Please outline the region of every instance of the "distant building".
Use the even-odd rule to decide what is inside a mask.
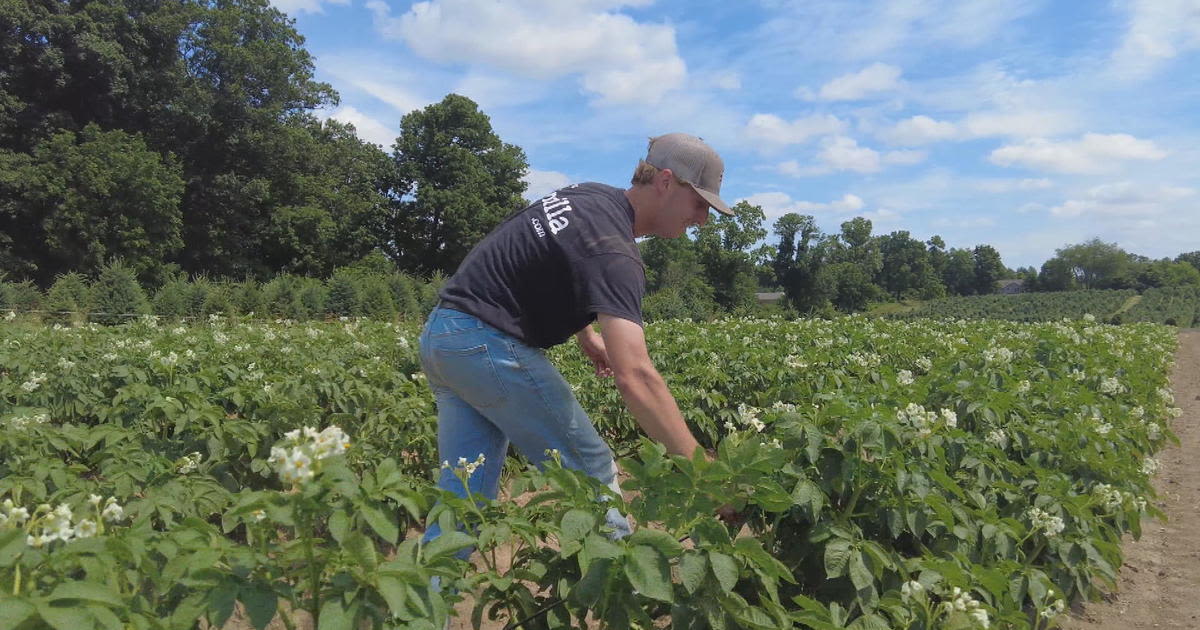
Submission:
[[[759,292],[755,294],[756,299],[759,304],[772,304],[780,302],[784,296],[784,292]]]
[[[1020,279],[1005,279],[998,282],[997,292],[1001,294],[1016,294],[1024,292],[1024,280]]]

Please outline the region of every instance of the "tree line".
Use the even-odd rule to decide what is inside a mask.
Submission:
[[[339,103],[336,90],[314,79],[313,62],[292,20],[263,0],[22,0],[0,3],[0,276],[24,301],[72,273],[93,281],[114,264],[131,271],[151,302],[163,288],[193,281],[290,284],[277,278],[327,280],[346,269],[382,261],[395,272],[423,280],[452,273],[474,244],[510,213],[523,206],[528,163],[521,148],[503,141],[474,101],[456,94],[402,117],[396,141],[387,149],[360,140],[350,125],[318,115]],[[767,228],[762,208],[742,202],[735,217],[717,217],[684,240],[647,239],[642,245],[648,276],[647,313],[653,317],[707,317],[755,310],[757,292],[782,291],[788,308],[797,313],[854,312],[878,301],[992,293],[1001,279],[1022,278],[1028,290],[1173,286],[1197,283],[1198,252],[1153,262],[1096,240],[1063,249],[1040,269],[1007,269],[994,247],[948,248],[938,235],[922,241],[903,230],[874,236],[871,222],[861,217],[845,222],[838,233],[822,234],[813,217],[789,213]],[[318,312],[316,290],[308,290],[308,311]]]

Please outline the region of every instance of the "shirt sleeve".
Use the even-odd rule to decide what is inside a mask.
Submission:
[[[581,301],[592,315],[603,313],[629,320],[641,325],[643,324],[641,307],[645,284],[644,268],[640,262],[624,254],[608,253],[590,256],[581,261],[579,276]]]

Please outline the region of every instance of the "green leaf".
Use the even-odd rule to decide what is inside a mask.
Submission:
[[[642,545],[635,545],[629,549],[624,566],[626,576],[637,591],[648,597],[669,603],[673,601],[673,597],[670,570],[666,557],[653,547]]]
[[[369,574],[374,572],[378,565],[378,561],[374,544],[370,538],[360,532],[353,532],[347,535],[342,547],[353,564]]]
[[[729,592],[733,590],[738,580],[738,568],[735,560],[731,557],[725,554],[717,552],[709,552],[708,559],[714,576],[725,592]]]
[[[832,579],[845,575],[850,558],[851,552],[851,547],[850,542],[842,539],[834,539],[826,545],[824,556],[824,562],[827,578]]]
[[[849,576],[856,590],[860,590],[865,588],[874,584],[874,577],[866,566],[863,555],[859,550],[856,549],[851,552],[849,562]]]
[[[873,612],[855,619],[848,627],[847,625],[848,630],[889,630],[893,627],[883,618]]]
[[[339,597],[330,597],[325,600],[321,606],[317,630],[354,630],[354,616],[353,611],[349,610]]]
[[[278,605],[278,598],[275,592],[266,585],[257,583],[242,585],[237,598],[243,603],[252,625],[258,630],[262,630],[269,624],[276,614]]]
[[[34,605],[22,599],[8,596],[0,596],[0,628],[14,628],[35,613],[36,609]]]
[[[442,534],[424,546],[424,557],[428,560],[444,555],[449,555],[472,546],[475,540],[470,536],[463,532],[457,531],[447,531],[443,530]]]
[[[376,585],[377,589],[386,602],[390,610],[395,611],[399,611],[404,609],[407,597],[407,593],[404,582],[395,577],[382,575],[377,578]]]
[[[589,608],[594,608],[602,599],[606,589],[615,560],[608,558],[597,558],[590,564],[582,577],[570,588],[569,599],[579,605]]]
[[[99,602],[114,607],[122,607],[122,602],[119,597],[103,585],[93,582],[84,582],[65,582],[56,587],[47,599],[52,602],[67,600],[79,600]]]
[[[708,566],[708,562],[705,555],[697,552],[685,552],[682,557],[679,564],[680,572],[682,583],[687,593],[693,594],[699,589],[705,578]]]
[[[752,562],[763,573],[777,579],[782,579],[791,583],[795,583],[795,579],[790,570],[781,562],[765,551],[757,539],[750,537],[736,539],[734,547],[737,551]]]
[[[668,558],[676,557],[682,553],[683,547],[675,538],[666,532],[648,528],[641,528],[629,536],[626,540],[630,545],[646,545],[654,548]]]
[[[576,508],[570,510],[563,515],[560,526],[562,541],[582,540],[588,533],[592,531],[596,523],[596,517],[591,513],[581,509]]]
[[[349,529],[349,517],[346,512],[342,510],[337,510],[328,518],[328,527],[333,539],[340,544],[344,542],[344,539]]]
[[[36,606],[38,615],[50,626],[56,630],[80,630],[94,627],[94,619],[83,607],[75,605],[67,605],[59,606],[53,605],[48,602],[39,602]]]
[[[370,504],[364,503],[359,506],[362,515],[373,530],[385,541],[391,544],[395,544],[399,536],[399,526],[381,510]]]
[[[18,556],[25,550],[26,546],[25,542],[26,536],[24,530],[18,528],[0,532],[0,567],[7,567],[12,565]]]

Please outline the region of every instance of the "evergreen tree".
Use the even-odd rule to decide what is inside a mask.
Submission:
[[[137,279],[134,270],[116,259],[104,266],[92,288],[92,299],[94,310],[90,316],[91,321],[108,325],[123,323],[150,312],[148,300],[144,291]]]

